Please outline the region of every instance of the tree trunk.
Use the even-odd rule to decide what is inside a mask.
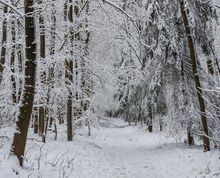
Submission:
[[[72,89],[73,88],[69,88],[69,94],[67,104],[67,139],[68,141],[72,141],[73,140],[73,136],[72,123],[73,118],[72,111],[73,113],[72,99],[73,95],[72,94]],[[70,82],[69,87],[71,87],[71,85],[73,81],[73,59],[72,59],[71,59],[67,62],[67,66],[66,77],[69,81]],[[73,54],[74,38],[74,33],[72,27],[70,29],[70,51],[72,58],[73,58]],[[68,18],[70,23],[73,23],[73,7],[72,0],[70,0],[69,3],[70,5],[68,14]]]
[[[188,41],[188,47],[190,52],[190,56],[192,64],[192,70],[195,82],[198,99],[200,108],[201,115],[201,119],[204,133],[203,137],[204,151],[210,151],[210,144],[208,136],[208,128],[206,115],[205,104],[202,93],[200,81],[197,68],[197,62],[195,49],[193,39],[187,15],[185,7],[184,0],[178,0],[180,5],[181,14],[183,19],[185,30]]]
[[[24,55],[24,51],[23,48],[24,48],[23,44],[19,43],[16,46],[16,50],[18,61],[18,68],[19,74],[21,74],[23,70]],[[22,40],[23,38],[23,29],[20,21],[18,19],[17,21],[17,37],[18,41]],[[21,94],[22,90],[22,79],[19,77],[17,84],[17,103],[21,102],[20,101]]]
[[[45,124],[45,110],[43,106],[40,106],[38,110],[39,114],[38,112],[39,122],[39,135],[42,136],[43,136]]]
[[[152,116],[153,118],[152,113],[152,108],[150,104],[148,104],[148,113],[149,111],[148,118],[148,130],[151,134],[153,131],[153,123],[152,118],[153,120]]]
[[[50,52],[51,60],[55,59],[54,58],[56,47],[56,13],[55,4],[55,0],[52,0],[52,6],[51,19],[52,23],[51,28],[51,35]],[[51,90],[54,86],[54,68],[55,64],[53,61],[53,65],[49,68],[49,73],[48,77],[49,87],[48,94],[47,98],[48,96],[48,101],[52,100],[51,99],[51,92],[50,92]],[[53,117],[49,115],[49,123],[48,127],[51,128],[52,128],[53,123],[54,119]],[[49,112],[52,108],[50,108],[52,107],[48,108]],[[48,103],[49,105],[49,102]]]
[[[2,34],[2,45],[1,52],[0,67],[0,84],[1,84],[4,67],[6,55],[6,51],[7,35],[7,18],[5,17],[3,21]],[[5,4],[4,8],[3,12],[5,13],[3,14],[6,14],[8,10],[7,11],[7,7]]]
[[[73,140],[72,127],[72,98],[71,93],[72,93],[71,91],[68,97],[67,108],[67,139],[68,141],[72,141]]]
[[[39,18],[40,30],[40,59],[43,60],[44,60],[45,56],[45,43],[46,45],[45,36],[45,31],[44,18],[41,14]],[[43,136],[44,131],[45,127],[45,110],[44,103],[40,101],[40,107],[38,108],[39,126],[39,135],[42,136]],[[46,79],[46,75],[43,71],[41,74],[41,82],[44,86],[44,80]],[[43,1],[40,1],[40,5],[42,2]]]
[[[34,2],[33,0],[24,0],[25,20],[25,33],[26,49],[25,72],[25,76],[23,90],[22,102],[19,108],[19,114],[17,117],[16,126],[17,130],[14,134],[14,137],[11,149],[11,155],[15,155],[18,159],[21,167],[23,165],[23,161],[25,148],[26,144],[28,129],[32,111],[34,98],[35,88],[35,84],[36,60],[36,48],[35,31],[34,8],[32,7]]]
[[[15,18],[13,18],[11,24],[11,39],[12,43],[11,50],[11,55],[10,62],[12,74],[11,76],[12,88],[12,95],[13,103],[16,104],[17,102],[16,91],[16,87],[15,72],[15,48],[16,38],[15,23]]]
[[[56,38],[56,13],[55,4],[55,0],[51,0],[53,1],[52,4],[52,13],[51,18],[52,22],[51,31],[51,39],[50,54],[53,58],[54,57],[55,51],[55,46],[56,40],[55,42]]]
[[[74,83],[76,88],[80,88],[81,87],[80,84],[81,84],[79,72],[81,58],[80,57],[75,55],[74,58],[74,68],[75,72],[74,73],[74,77],[75,83]],[[75,18],[79,17],[80,7],[79,9],[80,3],[80,1],[79,0],[75,0],[74,3],[73,11],[74,15]],[[74,97],[75,103],[80,103],[81,94],[82,93],[78,91],[79,89],[74,92]],[[74,116],[75,118],[79,118],[81,115],[80,106],[74,106]],[[74,34],[74,41],[77,43],[80,41],[80,32],[78,32]],[[79,44],[76,44],[75,43],[74,48],[78,48],[77,49],[80,50],[79,48],[80,48]],[[81,26],[81,25],[82,24],[78,25]]]
[[[191,132],[191,130],[189,130],[187,131],[188,143],[190,145],[194,145],[194,138]]]
[[[91,97],[92,89],[92,81],[90,75],[91,77],[91,72],[87,69],[86,68],[86,61],[83,57],[82,59],[81,66],[82,69],[81,80],[82,91],[85,91],[83,92],[82,103],[82,113],[84,113],[89,108],[90,102],[87,98]],[[87,17],[89,12],[89,1],[83,1],[83,2],[85,5],[85,10],[86,14],[85,21],[85,30],[86,28],[85,35],[86,37],[83,42],[85,46],[86,47],[83,47],[84,52],[87,57],[89,54],[89,47],[90,37],[90,33],[88,29],[88,21]]]
[[[185,107],[186,109],[188,104],[187,97],[187,93],[186,93],[184,81],[185,81],[184,68],[184,62],[182,58],[181,61],[181,73],[182,87],[183,103],[182,110],[182,114],[186,113],[185,112]],[[189,145],[193,145],[194,144],[194,140],[192,132],[192,118],[188,118],[186,119],[187,127],[187,133],[188,143]]]
[[[38,116],[38,112],[36,111],[33,112],[35,113],[31,116],[34,118],[32,118],[34,122],[33,124],[34,126],[34,133],[37,134],[38,133],[39,121]]]

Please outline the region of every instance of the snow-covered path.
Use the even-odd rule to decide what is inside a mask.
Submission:
[[[203,178],[220,177],[220,169],[219,150],[214,150],[204,154],[201,147],[195,147],[191,148],[183,144],[174,143],[175,141],[167,138],[161,134],[150,134],[137,127],[129,126],[120,119],[104,118],[101,122],[101,128],[92,132],[94,136],[90,137],[81,134],[77,134],[73,142],[59,141],[51,141],[45,145],[31,141],[28,144],[25,165],[26,169],[20,170],[18,175],[12,175],[10,169],[11,163],[5,164],[0,169],[0,178],[7,177],[13,178],[14,177],[27,178],[25,177],[34,178],[40,177],[45,178],[188,178]]]
[[[104,142],[100,141],[97,143],[103,147],[103,152],[111,155],[108,161],[111,171],[105,176],[110,177],[131,178],[175,178],[198,177],[215,177],[217,172],[212,172],[214,169],[219,167],[218,172],[220,171],[220,161],[215,153],[203,153],[201,148],[191,148],[185,145],[175,143],[174,140],[166,138],[162,135],[158,134],[151,134],[144,132],[141,128],[140,130],[136,127],[126,126],[124,122],[112,119],[109,125],[110,127],[103,129],[103,138]]]

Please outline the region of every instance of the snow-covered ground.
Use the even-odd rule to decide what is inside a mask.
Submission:
[[[15,160],[6,160],[6,156],[9,150],[10,145],[9,140],[2,144],[4,140],[0,141],[0,178],[58,178],[146,178],[212,178],[220,177],[220,154],[219,150],[215,150],[205,153],[202,151],[202,147],[190,147],[184,144],[176,143],[174,139],[167,138],[161,134],[151,134],[146,132],[142,129],[134,126],[129,126],[120,119],[104,118],[101,122],[101,128],[94,130],[91,138],[82,132],[75,135],[73,142],[66,142],[64,137],[60,136],[58,141],[50,141],[45,144],[29,139],[27,146],[25,158],[25,165],[24,169],[20,169],[17,165]],[[13,170],[18,171],[18,176],[13,171]]]

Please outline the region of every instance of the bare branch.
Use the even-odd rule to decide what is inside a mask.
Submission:
[[[0,0],[0,3],[5,5],[11,8],[11,10],[12,10],[16,13],[23,19],[24,18],[23,15],[24,14],[22,14],[18,11],[16,7],[11,4],[7,3],[9,2],[5,2],[2,0]]]
[[[216,8],[220,9],[220,6],[216,4],[215,5]]]
[[[139,33],[139,31],[140,31],[136,24],[133,22],[137,21],[125,11],[121,8],[114,4],[106,0],[103,0],[103,5],[105,3],[113,7],[117,10],[119,11],[127,17],[132,23]]]

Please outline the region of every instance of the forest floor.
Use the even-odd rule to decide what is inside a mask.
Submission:
[[[9,139],[4,139],[1,136],[0,145],[0,178],[88,178],[188,178],[215,178],[220,177],[220,154],[219,150],[215,150],[205,153],[202,151],[202,147],[196,146],[190,147],[185,144],[176,143],[175,139],[171,139],[166,137],[160,133],[155,133],[151,134],[146,132],[143,128],[133,126],[129,126],[120,119],[105,118],[100,121],[101,128],[97,129],[93,129],[92,136],[87,136],[84,130],[78,131],[74,137],[74,141],[70,142],[65,141],[64,134],[59,136],[57,141],[50,140],[45,144],[36,141],[37,137],[28,140],[25,158],[25,165],[22,170],[17,165],[16,160],[6,159],[10,146]],[[32,134],[28,137],[34,137]],[[18,172],[17,176],[14,172]]]

